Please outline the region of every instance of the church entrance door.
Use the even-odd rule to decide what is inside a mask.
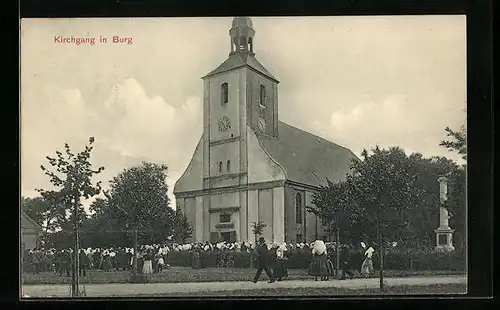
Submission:
[[[221,232],[221,237],[222,241],[228,242],[231,243],[236,242],[236,231],[230,231],[226,232]]]

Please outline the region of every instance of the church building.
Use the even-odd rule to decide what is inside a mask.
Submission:
[[[343,181],[350,170],[350,161],[357,158],[350,150],[280,121],[278,117],[278,80],[256,59],[254,51],[255,33],[251,19],[247,17],[235,17],[230,32],[231,51],[226,61],[203,77],[203,132],[190,163],[174,187],[177,207],[185,213],[193,227],[192,242],[240,241],[253,242],[252,223],[262,221],[266,226],[262,234],[267,242],[287,243],[310,242],[327,234],[319,218],[306,210],[306,206],[312,206],[312,197],[319,185],[326,185],[327,178],[332,181]]]

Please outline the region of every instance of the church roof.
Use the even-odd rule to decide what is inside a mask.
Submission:
[[[234,69],[240,67],[247,66],[278,82],[278,81],[258,60],[252,55],[244,53],[234,53],[229,56],[229,58],[225,61],[218,67],[214,70],[210,72],[206,75],[203,78]]]
[[[358,159],[354,153],[348,149],[324,139],[280,121],[278,125],[278,139],[258,133],[256,133],[259,140],[267,153],[283,167],[287,176],[287,180],[314,186],[325,185],[327,179],[334,182],[345,180],[346,176],[350,171],[350,167],[351,159]]]

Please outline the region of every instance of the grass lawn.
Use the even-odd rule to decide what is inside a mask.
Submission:
[[[173,283],[196,282],[242,281],[248,281],[254,277],[256,269],[243,269],[235,268],[231,269],[225,268],[214,268],[194,269],[186,267],[171,267],[159,274],[152,274],[148,276],[150,283]],[[93,270],[87,272],[86,277],[80,277],[80,282],[86,284],[113,283],[127,283],[130,276],[129,271],[97,271]],[[64,275],[60,278],[58,274],[48,272],[39,274],[27,273],[23,273],[23,284],[67,284],[71,283],[71,278]],[[384,276],[389,277],[423,276],[440,275],[454,275],[465,274],[455,271],[404,271],[388,270],[384,272]],[[307,275],[307,270],[302,270],[292,269],[288,271],[290,280],[301,279],[313,279]],[[260,276],[264,279],[267,275]],[[375,275],[378,276],[378,271]]]
[[[270,297],[303,296],[330,297],[328,296],[352,296],[381,295],[418,295],[441,294],[466,294],[467,290],[466,284],[445,284],[443,285],[411,286],[399,286],[387,287],[385,292],[381,294],[378,288],[348,289],[350,288],[276,288],[245,290],[217,291],[208,292],[184,293],[161,294],[150,296],[147,297]],[[142,296],[133,296],[137,298]]]

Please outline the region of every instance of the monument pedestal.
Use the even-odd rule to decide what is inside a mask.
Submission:
[[[435,248],[436,251],[441,252],[450,252],[455,250],[454,246],[453,245],[453,236],[454,230],[448,227],[439,227],[439,228],[435,230],[436,236],[436,242],[437,246]]]
[[[436,244],[435,250],[441,252],[448,252],[456,250],[453,245],[453,236],[454,230],[450,228],[448,222],[449,218],[449,214],[447,208],[448,195],[447,188],[448,190],[447,180],[447,176],[443,176],[437,179],[439,183],[440,201],[439,224],[439,228],[435,230],[436,236]]]

